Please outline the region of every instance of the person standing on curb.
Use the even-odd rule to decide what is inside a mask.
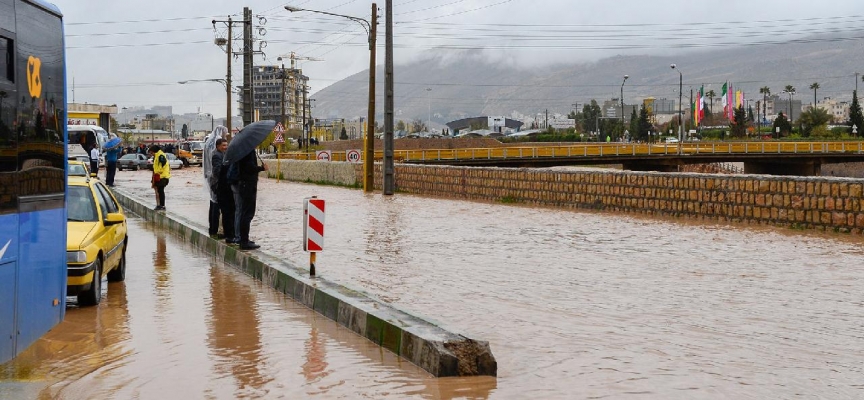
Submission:
[[[257,193],[258,173],[268,170],[266,164],[258,165],[258,159],[254,149],[229,167],[228,178],[233,182],[231,186],[235,201],[235,228],[237,231],[239,246],[241,250],[253,250],[261,247],[249,239],[250,228],[252,219],[254,218],[257,198]]]
[[[99,175],[98,174],[99,153],[99,149],[98,146],[95,146],[90,149],[90,155],[89,153],[90,159],[91,173]]]
[[[106,150],[105,154],[106,172],[106,185],[110,187],[114,187],[114,180],[116,172],[117,160],[122,147],[118,145],[116,147]]]
[[[239,241],[236,237],[235,222],[235,203],[231,186],[228,182],[227,174],[229,167],[223,165],[225,151],[227,150],[228,144],[225,139],[221,138],[216,140],[216,146],[211,159],[213,169],[212,174],[215,179],[214,183],[211,187],[211,191],[215,192],[217,197],[218,210],[221,214],[223,233],[227,244],[235,244]],[[219,215],[217,214],[216,220],[218,221]]]
[[[209,236],[219,239],[218,232],[220,213],[220,208],[218,204],[218,193],[213,189],[217,186],[218,180],[218,173],[214,173],[216,166],[213,162],[217,147],[216,142],[220,139],[224,140],[224,136],[229,130],[225,127],[221,125],[215,127],[211,134],[206,138],[203,148],[202,168],[209,196],[208,229]],[[230,238],[223,228],[223,235]],[[219,165],[221,166],[223,156],[220,158]]]
[[[165,188],[168,184],[171,175],[170,168],[167,158],[158,145],[152,145],[147,152],[153,157],[153,173],[151,183],[155,191],[156,195],[157,204],[154,210],[165,210]]]

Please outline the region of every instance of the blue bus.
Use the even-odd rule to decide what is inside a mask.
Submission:
[[[0,363],[10,360],[61,321],[65,317],[66,263],[66,142],[65,50],[62,15],[54,5],[38,0],[0,0]]]

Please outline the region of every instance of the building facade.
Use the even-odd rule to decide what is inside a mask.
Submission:
[[[303,126],[304,108],[307,122],[311,115],[308,104],[305,100],[308,92],[308,77],[303,74],[301,69],[272,65],[264,65],[253,68],[253,73],[254,101],[257,120],[271,119],[283,123],[284,129],[296,129],[301,130]]]

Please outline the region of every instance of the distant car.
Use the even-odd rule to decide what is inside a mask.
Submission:
[[[182,169],[184,164],[178,157],[171,153],[164,153],[168,160],[169,165],[171,169]],[[147,160],[147,169],[152,170],[153,168],[153,159],[152,157]]]
[[[67,199],[67,296],[77,296],[80,306],[100,304],[102,293],[102,280],[105,276],[109,282],[125,281],[126,265],[127,225],[123,210],[111,192],[102,182],[88,177],[70,176],[68,180]]]
[[[143,169],[148,167],[148,161],[146,155],[135,153],[127,154],[118,159],[117,164],[117,168],[122,171],[123,169],[136,170]]]
[[[665,143],[678,143],[679,141],[677,138],[673,137],[666,137],[665,139]]]
[[[68,176],[70,177],[77,176],[82,177],[86,177],[90,176],[89,166],[90,167],[89,161],[85,162],[75,160],[69,160],[68,163]]]

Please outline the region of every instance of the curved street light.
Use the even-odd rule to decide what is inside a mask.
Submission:
[[[624,75],[621,87],[620,101],[621,103],[621,117],[622,129],[624,129],[625,121],[624,103],[623,92],[623,88],[626,81],[629,77],[629,75]]]
[[[349,19],[361,25],[366,32],[370,52],[369,73],[369,90],[367,124],[365,143],[365,149],[363,157],[364,171],[364,178],[363,183],[364,191],[369,192],[373,191],[374,181],[374,142],[375,120],[375,89],[376,63],[375,50],[377,15],[377,7],[376,3],[372,3],[372,11],[371,22],[362,18],[316,10],[305,9],[297,7],[289,6],[283,7],[290,12],[309,12]],[[385,148],[385,156],[387,152]]]
[[[678,150],[678,154],[681,154],[681,143],[683,140],[683,129],[682,104],[683,76],[682,72],[677,68],[676,64],[671,64],[670,67],[674,70],[679,73],[679,106],[678,115],[679,125]]]

